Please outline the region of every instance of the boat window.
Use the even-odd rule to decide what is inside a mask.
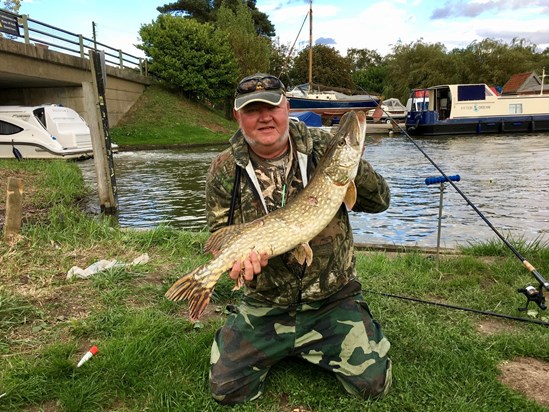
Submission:
[[[34,110],[33,109],[33,113],[35,116],[44,127],[45,128],[47,127],[46,122],[45,111],[43,107],[41,107]]]
[[[509,104],[509,114],[522,114],[523,112],[522,103],[519,103],[515,104]]]
[[[485,100],[485,85],[458,85],[458,101],[482,100]]]
[[[12,135],[20,132],[24,129],[11,123],[0,120],[0,135]]]

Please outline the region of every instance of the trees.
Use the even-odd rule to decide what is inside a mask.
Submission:
[[[532,70],[538,66],[540,60],[535,51],[536,46],[527,40],[515,38],[509,45],[501,41],[488,38],[478,42],[473,42],[464,50],[460,50],[459,54],[465,65],[471,68],[470,74],[472,78],[466,79],[467,82],[483,82],[492,85],[498,85],[502,86],[514,74]]]
[[[274,29],[267,16],[256,9],[256,0],[179,0],[157,8],[166,15],[151,25],[143,26],[141,34],[143,41],[142,49],[152,59],[149,66],[158,77],[177,86],[191,96],[213,102],[224,101],[228,109],[236,81],[241,77],[257,72],[268,72],[279,76],[289,87],[308,82],[309,64],[309,48],[303,49],[294,57],[285,61],[289,48],[268,37],[274,35]],[[449,83],[483,83],[502,86],[513,74],[533,70],[541,71],[542,67],[549,67],[549,49],[537,53],[536,46],[527,40],[518,38],[507,44],[500,40],[488,39],[474,42],[465,48],[448,51],[442,43],[427,44],[422,39],[408,44],[396,43],[388,56],[381,56],[376,50],[349,48],[346,57],[330,46],[318,44],[313,47],[313,83],[331,87],[371,93],[406,100],[411,89]]]
[[[342,56],[335,48],[317,43],[313,48],[312,54],[313,58],[313,82],[327,86],[346,88],[352,90],[354,89],[354,83],[352,77],[352,68],[350,60]],[[289,71],[289,77],[292,85],[302,84],[308,82],[309,53],[309,48],[304,48],[297,56],[293,62],[293,66]]]
[[[384,80],[386,76],[386,66],[383,58],[376,50],[351,48],[347,50],[347,58],[350,60],[353,72],[352,71],[352,76],[355,86],[355,88],[363,92],[374,94],[382,94],[384,87]]]
[[[397,97],[402,101],[406,101],[411,89],[431,86],[443,83],[447,83],[449,68],[448,57],[445,46],[441,43],[427,44],[420,40],[408,44],[398,43],[394,46],[391,54],[386,57],[386,61],[387,69],[383,92],[386,97]]]
[[[235,80],[238,75],[238,68],[226,34],[222,31],[216,30],[212,24],[200,24],[195,20],[169,15],[159,15],[155,22],[142,26],[139,33],[143,43],[137,46],[144,51],[150,59],[149,66],[150,72],[160,79],[186,92],[190,97],[211,102],[223,102],[232,92]]]
[[[217,20],[217,27],[222,31],[226,33],[230,45],[236,59],[239,71],[239,78],[258,72],[264,72],[268,70],[269,64],[269,58],[271,49],[269,40],[265,37],[256,34],[250,10],[242,3],[236,4],[234,9],[227,6],[223,1],[218,11]]]
[[[21,0],[3,0],[3,8],[16,14],[18,15],[21,4]]]
[[[201,23],[213,23],[218,21],[218,12],[222,5],[231,9],[236,13],[237,9],[241,6],[245,6],[249,11],[257,34],[269,37],[274,36],[275,30],[267,15],[259,11],[256,6],[256,0],[180,0],[158,7],[157,10],[162,13],[172,13],[176,15],[180,15],[194,19]]]

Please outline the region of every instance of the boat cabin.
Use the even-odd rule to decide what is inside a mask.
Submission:
[[[38,106],[0,106],[0,158],[13,158],[16,152],[24,158],[84,158],[93,156],[93,151],[90,130],[86,123],[78,113],[69,108],[56,105],[42,105]]]
[[[485,84],[454,84],[436,86],[425,89],[423,98],[428,95],[428,106],[410,110],[406,120],[406,128],[413,134],[435,135],[442,134],[472,134],[543,131],[549,129],[549,95],[538,94],[516,95],[500,95],[496,89]],[[421,98],[417,96],[418,91],[414,90],[411,96],[412,104]]]

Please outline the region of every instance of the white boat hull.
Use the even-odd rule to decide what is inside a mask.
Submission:
[[[83,159],[93,157],[93,150],[90,130],[85,121],[73,109],[55,105],[41,105],[39,106],[0,106],[0,158],[47,159],[59,158],[64,159]],[[113,151],[117,151],[117,146],[113,145]]]
[[[0,142],[0,158],[16,158],[19,156],[24,159],[85,159],[93,157],[93,151],[82,149],[69,149],[46,147],[42,145],[30,143],[20,143]]]

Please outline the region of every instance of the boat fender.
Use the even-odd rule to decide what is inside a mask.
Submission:
[[[15,158],[19,161],[23,159],[23,157],[20,151],[16,148],[14,144],[14,140],[12,138],[12,152]]]

